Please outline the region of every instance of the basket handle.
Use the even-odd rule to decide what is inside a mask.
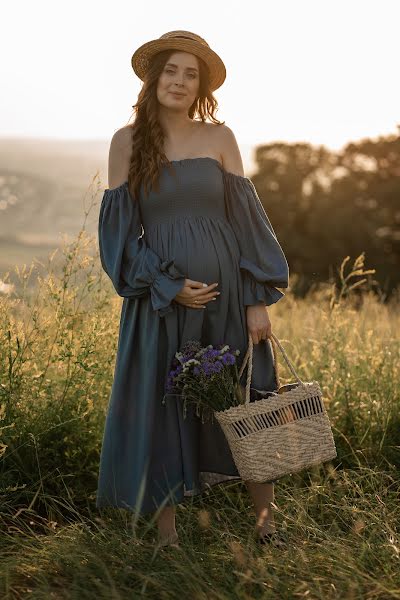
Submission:
[[[291,362],[284,349],[276,336],[271,331],[271,338],[270,340],[272,347],[274,359],[274,367],[277,384],[279,389],[280,383],[278,372],[278,363],[277,359],[276,346],[278,346],[282,353],[286,362],[292,373],[298,382],[299,383],[304,386],[304,382],[300,378],[297,373],[294,366]],[[249,335],[249,344],[239,372],[239,379],[240,379],[248,362],[248,368],[246,384],[245,404],[250,403],[250,390],[251,378],[253,367],[253,342],[250,332]]]

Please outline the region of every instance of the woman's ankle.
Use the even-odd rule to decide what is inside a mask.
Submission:
[[[267,507],[266,507],[259,513],[255,516],[257,517],[255,531],[261,536],[267,533],[272,532],[276,530],[274,515],[271,503],[269,503]]]
[[[165,532],[158,532],[158,542],[164,545],[167,545],[172,543],[176,543],[179,541],[179,537],[176,531],[175,529],[175,531]]]
[[[175,506],[166,506],[161,510],[157,520],[158,534],[160,538],[177,536],[175,518]]]

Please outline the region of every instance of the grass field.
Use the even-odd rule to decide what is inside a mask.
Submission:
[[[338,454],[335,460],[283,478],[275,485],[275,521],[288,532],[288,549],[257,547],[253,540],[254,512],[244,484],[240,481],[215,488],[177,507],[177,526],[182,549],[156,549],[154,518],[135,519],[134,514],[121,510],[96,511],[95,502],[100,447],[115,358],[121,299],[114,294],[93,250],[94,240],[82,234],[64,249],[56,271],[50,256],[46,277],[33,282],[35,268],[18,270],[19,290],[15,296],[0,295],[1,420],[0,425],[1,480],[0,487],[0,598],[72,599],[179,598],[202,599],[302,598],[315,599],[379,599],[400,598],[400,392],[400,307],[398,295],[388,302],[371,290],[369,271],[364,268],[363,256],[343,262],[340,286],[330,282],[313,289],[305,299],[296,299],[289,289],[285,298],[269,309],[273,329],[302,379],[319,381],[331,420]],[[279,369],[281,384],[294,381],[281,355]]]

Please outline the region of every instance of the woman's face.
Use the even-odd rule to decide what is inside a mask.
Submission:
[[[197,57],[193,54],[181,51],[177,51],[172,54],[167,61],[158,79],[157,94],[158,101],[165,107],[170,109],[187,113],[190,107],[196,99],[199,87],[199,67]],[[176,91],[181,95],[174,95]]]

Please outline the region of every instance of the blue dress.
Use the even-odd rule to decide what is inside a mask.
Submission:
[[[289,284],[289,266],[251,179],[227,172],[218,160],[208,156],[172,161],[175,177],[166,165],[162,166],[159,192],[151,191],[145,198],[142,187],[138,200],[132,200],[127,181],[113,189],[106,189],[101,202],[98,231],[101,262],[117,293],[123,298],[116,360],[102,443],[96,504],[97,508],[111,506],[129,509],[143,515],[154,511],[162,505],[179,503],[215,484],[240,478],[227,442],[217,421],[203,423],[189,408],[185,419],[180,399],[170,398],[162,405],[166,379],[174,355],[187,340],[198,339],[203,345],[225,343],[240,350],[238,368],[249,346],[245,306],[258,304],[270,306],[285,295],[276,287],[287,288]],[[263,390],[277,390],[270,340],[263,340],[253,348],[253,370],[251,386]],[[203,309],[185,307],[173,299],[183,286],[185,277],[209,284],[217,282],[220,295]],[[247,367],[240,380],[245,386]]]

